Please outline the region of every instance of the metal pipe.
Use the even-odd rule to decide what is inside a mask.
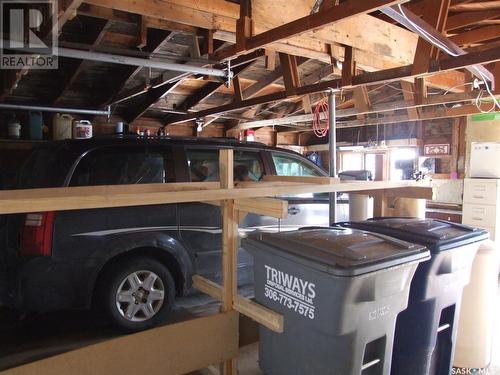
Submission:
[[[117,64],[128,65],[142,67],[147,67],[173,71],[183,72],[222,77],[228,77],[228,71],[223,69],[216,69],[190,65],[165,62],[154,58],[144,59],[135,57],[80,50],[61,47],[55,49],[55,55],[68,58],[105,62]],[[40,45],[35,45],[28,48],[23,49],[23,51],[29,52],[31,51],[40,56],[40,50],[43,51],[46,46]],[[3,46],[10,45],[10,42],[3,40]]]
[[[111,112],[109,108],[106,110],[77,109],[73,108],[51,107],[40,106],[32,105],[21,105],[4,103],[0,103],[0,109],[28,110],[38,111],[45,112],[56,112],[77,114],[96,115],[110,116]]]
[[[330,90],[328,96],[328,109],[329,113],[328,117],[329,123],[329,172],[330,177],[336,177],[336,133],[336,103],[335,92],[332,90]],[[337,222],[336,207],[337,209],[337,196],[335,192],[329,194],[329,212],[330,226]]]

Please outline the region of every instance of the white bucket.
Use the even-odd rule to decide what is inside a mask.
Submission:
[[[67,114],[56,114],[54,118],[53,129],[53,139],[55,140],[72,139],[72,127],[73,117]]]
[[[19,122],[15,121],[8,123],[8,137],[11,139],[19,139],[20,137],[21,126]]]
[[[76,139],[84,139],[91,138],[92,136],[92,125],[90,121],[86,120],[81,120],[79,121],[75,121],[73,127],[73,138]]]

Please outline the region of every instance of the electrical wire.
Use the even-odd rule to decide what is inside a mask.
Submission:
[[[450,55],[457,58],[460,54],[450,50],[449,48],[436,38],[409,19],[405,13],[401,4],[398,4],[398,7],[401,14],[419,33],[423,37],[429,42],[435,46],[441,49]],[[500,109],[500,103],[493,94],[488,84],[488,80],[480,70],[477,70],[477,73],[481,76],[482,82],[485,86],[486,90],[493,101],[493,107],[489,111],[485,111],[480,108],[480,100],[482,97],[481,91],[476,100],[476,105],[479,111],[484,113],[488,113],[492,111],[497,107]]]
[[[329,124],[329,109],[328,102],[325,98],[318,102],[313,113],[312,128],[315,135],[320,138],[324,137],[328,134]],[[322,114],[326,117],[322,120]]]

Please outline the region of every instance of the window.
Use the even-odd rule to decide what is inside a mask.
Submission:
[[[70,182],[70,186],[114,185],[128,184],[162,183],[167,181],[167,164],[172,162],[172,157],[170,152],[166,152],[166,156],[163,151],[117,147],[109,147],[92,151],[81,160],[77,166]]]
[[[219,149],[187,149],[187,154],[190,176],[192,182],[209,181],[219,181]],[[257,181],[261,179],[264,171],[259,152],[250,151],[234,150],[234,181]]]
[[[252,152],[236,150],[234,152],[234,181],[259,181],[262,177],[264,173],[262,163],[260,156],[258,152]]]
[[[280,153],[272,152],[272,156],[275,166],[276,172],[278,176],[325,176],[319,169],[312,165],[296,157],[289,155]]]

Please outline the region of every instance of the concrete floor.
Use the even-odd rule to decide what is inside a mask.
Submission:
[[[0,327],[0,371],[4,369],[94,343],[111,338],[117,335],[109,326],[97,317],[90,319],[88,312],[75,312],[59,312],[32,317],[20,322],[14,328],[7,329]],[[208,297],[201,295],[184,298],[178,303],[170,320],[166,324],[216,312],[219,306]],[[262,375],[258,365],[258,343],[241,347],[238,362],[239,375]],[[496,326],[494,338],[493,359],[489,371],[483,374],[492,375],[500,375],[500,287],[497,296],[498,323]],[[219,373],[215,366],[189,375],[210,375]],[[242,293],[250,297],[252,292],[249,288]]]
[[[239,375],[263,375],[258,366],[258,343],[257,343],[240,348],[240,355],[238,359],[238,367]],[[492,352],[492,362],[487,372],[483,372],[480,374],[489,375],[500,375],[500,278],[499,281],[499,287],[496,299],[497,299],[497,320],[495,329],[493,349]],[[474,372],[470,373],[474,375]]]

